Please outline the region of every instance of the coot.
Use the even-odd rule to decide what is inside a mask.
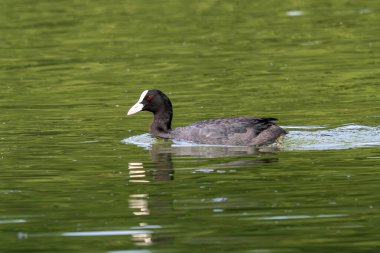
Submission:
[[[274,123],[278,119],[274,118],[240,117],[235,117],[216,119],[211,119],[198,122],[192,124],[184,127],[178,127],[171,130],[171,123],[173,115],[173,111],[171,102],[167,96],[159,90],[144,90],[136,104],[132,106],[128,112],[129,115],[142,111],[150,111],[155,115],[149,131],[153,136],[157,137],[187,141],[200,144],[245,146],[270,144],[274,142],[281,136],[285,135],[286,131]]]

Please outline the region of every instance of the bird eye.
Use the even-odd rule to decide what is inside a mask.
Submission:
[[[153,98],[153,97],[154,96],[150,95],[146,97],[146,100],[150,102]]]

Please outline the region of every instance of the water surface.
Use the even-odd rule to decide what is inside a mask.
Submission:
[[[0,162],[1,166],[0,251],[5,252],[246,252],[252,253],[273,252],[377,252],[380,247],[380,170],[379,127],[380,112],[379,73],[379,10],[377,1],[254,1],[50,1],[3,0],[0,4],[0,84]],[[174,106],[174,127],[209,118],[248,115],[280,118],[279,124],[287,128],[289,134],[282,148],[250,149],[185,145],[168,141],[157,142],[146,134],[152,117],[148,112],[125,117],[129,107],[134,104],[143,90],[153,88],[160,89],[170,96]]]

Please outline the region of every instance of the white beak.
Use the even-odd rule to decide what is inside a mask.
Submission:
[[[142,110],[144,106],[142,103],[138,102],[130,108],[127,114],[127,115],[131,115],[136,113]]]
[[[142,103],[143,100],[148,92],[148,90],[144,90],[146,91],[143,91],[139,99],[136,104],[131,107],[127,114],[127,115],[131,115],[136,113],[142,110],[144,106]]]

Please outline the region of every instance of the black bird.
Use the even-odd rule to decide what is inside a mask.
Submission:
[[[286,131],[274,123],[278,119],[274,118],[240,117],[235,117],[216,119],[211,119],[198,122],[192,124],[184,127],[178,127],[171,130],[171,123],[173,116],[173,111],[171,102],[167,96],[159,90],[144,90],[136,104],[132,106],[128,112],[129,115],[142,111],[149,111],[154,114],[154,118],[149,130],[150,134],[156,137],[188,141],[200,144],[225,145],[240,146],[256,146],[274,143],[280,137],[286,134]]]

